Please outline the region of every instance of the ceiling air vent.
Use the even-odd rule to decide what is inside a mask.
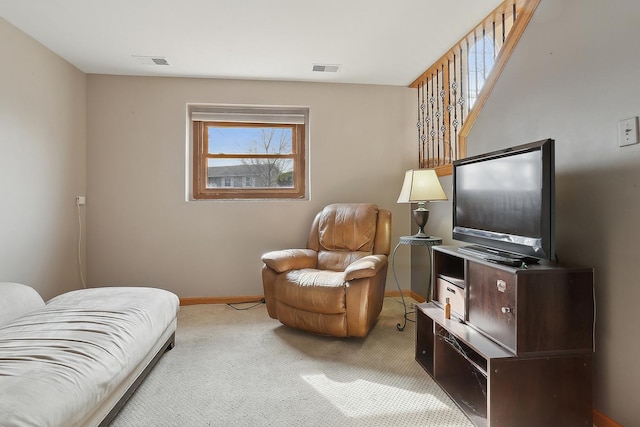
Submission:
[[[132,55],[132,57],[139,61],[141,64],[148,65],[162,65],[166,66],[170,65],[166,57],[156,56],[148,56]]]
[[[334,73],[339,71],[340,66],[338,65],[317,64],[314,64],[312,70],[312,71],[317,72],[330,72]]]
[[[154,64],[155,63],[157,65],[169,65],[168,60],[167,62],[166,58],[156,57],[152,57],[154,58],[151,58]]]

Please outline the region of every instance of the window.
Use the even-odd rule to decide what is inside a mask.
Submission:
[[[306,192],[305,124],[308,116],[308,109],[284,109],[252,107],[223,107],[193,108],[190,115],[193,126],[193,169],[193,199],[296,199],[305,198]]]
[[[475,37],[473,42],[470,46],[467,60],[468,64],[467,75],[467,83],[469,102],[469,108],[472,108],[487,78],[495,63],[495,59],[497,55],[495,44],[489,34],[482,37]]]

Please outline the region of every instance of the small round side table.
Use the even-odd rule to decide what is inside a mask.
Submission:
[[[418,246],[423,246],[427,247],[429,254],[430,269],[431,271],[432,255],[432,246],[441,245],[443,240],[439,237],[433,236],[424,237],[406,236],[401,236],[392,253],[391,263],[393,275],[401,297],[404,310],[404,320],[402,324],[398,323],[396,326],[399,331],[403,331],[406,326],[408,312],[403,293],[396,275],[395,266],[395,256],[398,249],[401,245]],[[431,273],[428,276],[426,299],[428,302],[431,289]]]

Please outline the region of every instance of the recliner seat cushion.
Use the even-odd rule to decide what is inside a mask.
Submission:
[[[282,303],[295,308],[306,311],[325,314],[337,314],[346,312],[344,279],[345,273],[325,270],[307,269],[290,271],[277,277],[275,289],[276,299]],[[310,293],[310,288],[314,289]]]

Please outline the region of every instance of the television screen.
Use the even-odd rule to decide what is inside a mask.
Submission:
[[[555,259],[554,224],[554,140],[548,139],[455,161],[453,165],[453,239],[477,244],[482,247],[506,252],[516,257],[540,259]]]

